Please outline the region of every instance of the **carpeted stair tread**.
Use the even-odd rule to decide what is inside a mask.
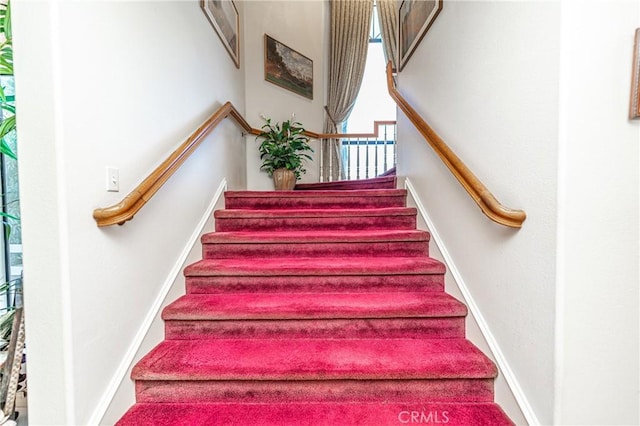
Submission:
[[[385,176],[383,177],[379,177],[367,179],[334,181],[330,182],[308,183],[297,184],[294,190],[324,190],[339,189],[343,190],[354,189],[392,189],[396,188],[396,176]]]
[[[166,307],[161,315],[164,320],[283,319],[356,318],[410,318],[433,317],[464,317],[467,313],[466,306],[445,292],[416,293],[397,292],[395,293],[301,293],[293,295],[276,293],[230,294],[190,294],[183,296]]]
[[[186,277],[203,276],[290,276],[294,275],[303,276],[315,275],[322,276],[349,275],[366,276],[385,275],[440,274],[445,273],[445,266],[438,260],[426,257],[326,257],[314,258],[302,257],[280,258],[243,258],[221,259],[204,259],[188,266],[184,271]]]
[[[439,339],[460,338],[465,337],[465,316],[440,317],[426,317],[370,318],[299,318],[265,319],[260,318],[238,319],[199,319],[195,320],[183,319],[165,319],[165,339],[170,340],[203,339],[217,339],[221,338],[236,339],[334,339],[381,338]]]
[[[274,230],[313,230],[317,229],[334,230],[385,229],[416,229],[416,209],[399,207],[364,209],[359,208],[349,209],[259,209],[255,210],[241,209],[217,210],[214,214],[216,231],[249,231],[260,232]]]
[[[396,426],[402,424],[445,424],[449,426],[509,426],[513,424],[496,403],[456,403],[426,402],[419,404],[395,403],[272,403],[268,404],[250,403],[137,403],[118,421],[117,426],[173,426],[178,425],[201,426],[244,426],[249,425],[272,426],[299,426],[303,425],[326,426]],[[415,421],[411,423],[412,415]]]
[[[130,375],[136,380],[337,380],[433,379],[454,378],[474,379],[493,378],[497,376],[497,369],[491,360],[466,339],[261,339],[209,339],[205,340],[165,340],[139,361]]]
[[[269,208],[284,209],[351,208],[406,207],[406,190],[400,189],[369,189],[365,190],[332,190],[310,191],[229,191],[225,192],[225,206],[229,209],[262,209]]]

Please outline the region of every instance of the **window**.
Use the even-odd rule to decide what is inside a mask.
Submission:
[[[21,224],[20,220],[4,219],[11,227],[4,227],[2,248],[4,254],[2,263],[3,277],[3,282],[9,285],[8,291],[0,293],[7,296],[0,301],[0,315],[10,306],[22,305],[21,297],[22,279],[22,253]],[[17,161],[2,155],[0,159],[0,185],[2,189],[0,196],[2,211],[14,217],[20,217],[20,207],[19,202]],[[0,78],[0,83],[4,88],[7,102],[13,103],[15,99],[14,90],[14,77],[10,75],[5,75]],[[13,152],[17,152],[15,131],[5,135],[5,140]],[[13,114],[4,109],[0,109],[0,122]]]
[[[396,121],[396,105],[387,92],[386,73],[386,66],[376,4],[374,3],[366,64],[362,84],[354,107],[348,119],[343,125],[342,131],[346,133],[370,133],[374,131],[373,125],[374,121]],[[379,137],[360,140],[354,139],[346,139],[342,141],[342,153],[343,169],[348,180],[369,178],[374,177],[390,168],[395,166],[395,126],[385,126],[380,129]]]
[[[346,127],[347,132],[352,133],[372,132],[373,120],[396,120],[396,108],[395,104],[388,94],[386,83],[386,66],[381,39],[376,5],[374,4],[367,58],[362,84],[354,107],[348,119]]]

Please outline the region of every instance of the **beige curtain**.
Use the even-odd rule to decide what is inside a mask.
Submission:
[[[398,4],[397,0],[377,0],[377,5],[379,22],[382,34],[383,48],[386,62],[391,61],[394,69],[397,69],[397,35],[398,27],[397,23],[398,19]]]
[[[348,117],[353,107],[360,88],[364,71],[366,60],[371,19],[373,8],[373,0],[330,0],[331,28],[327,108],[324,129],[324,133],[337,133],[339,127]],[[322,180],[327,181],[339,180],[344,178],[341,160],[339,139],[327,139],[322,141]]]

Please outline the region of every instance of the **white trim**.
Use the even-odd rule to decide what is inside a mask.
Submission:
[[[540,423],[514,374],[482,314],[478,306],[472,296],[461,274],[444,244],[427,212],[409,178],[405,178],[404,185],[413,200],[420,215],[425,222],[431,235],[431,241],[434,241],[442,255],[444,261],[455,282],[463,296],[464,301],[477,324],[497,363],[498,367],[502,373],[521,410],[529,425],[535,426],[540,425]]]
[[[132,365],[135,356],[142,344],[153,322],[157,317],[168,293],[184,268],[184,264],[190,252],[198,241],[203,232],[205,225],[210,219],[214,209],[223,195],[227,188],[227,180],[223,179],[199,222],[168,275],[165,281],[124,357],[91,417],[88,423],[90,425],[96,425],[100,424],[120,385],[125,378]]]

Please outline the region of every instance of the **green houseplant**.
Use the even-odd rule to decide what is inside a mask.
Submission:
[[[18,414],[15,408],[15,400],[16,392],[20,390],[23,385],[18,385],[18,381],[23,382],[25,378],[21,371],[25,362],[24,345],[24,327],[22,303],[22,276],[0,284],[0,297],[7,298],[6,312],[0,316],[0,353],[4,355],[6,360],[0,374],[0,403],[1,411],[0,416],[5,422],[8,418],[16,420]],[[15,146],[16,115],[15,102],[15,96],[13,92],[13,77],[14,73],[11,16],[11,6],[9,0],[0,1],[0,154],[7,159],[17,160],[16,154],[11,145]],[[16,199],[7,203],[10,213],[6,210],[0,212],[0,219],[4,228],[6,241],[18,234],[18,242],[20,232],[19,203]],[[15,162],[7,162],[3,172],[12,177],[16,166]],[[17,189],[17,179],[14,186],[9,184],[3,197],[11,196]],[[18,232],[12,233],[12,228]]]
[[[5,3],[0,3],[0,75],[7,76],[13,76],[13,58],[12,39],[11,12],[10,1]],[[2,121],[0,124],[0,152],[16,161],[16,155],[7,143],[5,137],[16,129],[16,125],[15,108],[13,96],[5,96],[5,87],[0,85],[0,109],[9,113],[2,117]]]
[[[0,155],[13,160],[17,160],[16,152],[9,145],[15,145],[16,115],[15,100],[13,85],[13,78],[14,72],[11,15],[11,4],[9,0],[0,2]],[[0,316],[0,350],[4,350],[11,331],[11,326],[16,308],[21,306],[22,276],[0,284],[0,297],[12,296],[7,299],[13,299],[6,308],[7,312]],[[20,231],[19,202],[17,198],[7,202],[7,209],[0,211],[0,220],[4,228],[5,239],[13,243],[22,243],[19,237]],[[0,195],[6,198],[17,197],[17,181],[15,187],[8,183],[5,193]],[[14,167],[11,171],[2,171],[8,175],[17,174],[15,163],[6,162],[6,167]],[[12,230],[17,230],[18,241],[10,241],[13,236]],[[0,389],[0,398],[3,396]]]
[[[263,117],[266,122],[262,127],[262,131],[256,139],[263,138],[259,147],[260,157],[262,161],[261,169],[267,172],[274,180],[275,190],[292,190],[302,174],[306,173],[303,162],[312,159],[308,153],[313,151],[309,144],[309,138],[304,135],[305,130],[300,123],[289,119],[280,123],[272,123],[270,118]]]

